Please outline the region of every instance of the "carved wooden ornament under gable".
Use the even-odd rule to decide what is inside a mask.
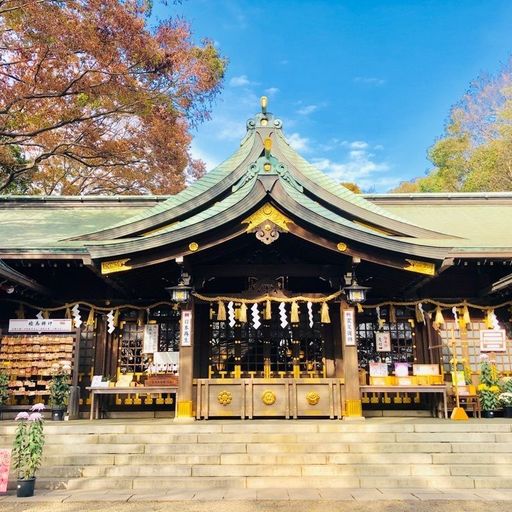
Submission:
[[[270,244],[279,238],[279,233],[288,232],[287,224],[294,222],[291,220],[270,204],[266,203],[249,217],[241,222],[248,224],[247,229],[247,233],[255,233],[257,239],[266,244]]]

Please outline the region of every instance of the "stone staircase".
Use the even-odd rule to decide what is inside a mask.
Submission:
[[[302,420],[212,421],[181,424],[167,420],[124,420],[80,421],[57,423],[47,422],[45,430],[47,441],[43,466],[38,473],[37,488],[66,488],[72,490],[133,489],[138,490],[189,488],[294,488],[298,487],[379,488],[512,488],[512,422],[505,420],[472,420],[462,423],[443,420],[408,418],[379,418],[357,423],[328,420]],[[10,447],[15,426],[13,421],[2,421],[0,425],[0,447]]]

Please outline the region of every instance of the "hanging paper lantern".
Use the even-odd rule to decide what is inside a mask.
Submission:
[[[226,319],[226,311],[224,303],[221,301],[219,301],[218,304],[217,321],[225,321]]]
[[[329,323],[331,322],[329,314],[329,308],[327,303],[325,302],[323,302],[321,308],[321,323]]]
[[[261,325],[260,316],[257,303],[254,303],[252,307],[251,308],[253,325],[254,329],[258,329]]]
[[[445,321],[440,307],[439,305],[436,309],[435,319],[434,320],[433,327],[438,330],[440,329],[441,325],[445,325]]]
[[[242,303],[240,307],[239,317],[239,321],[243,323],[246,323],[247,321],[247,305],[244,303]]]
[[[308,314],[309,326],[311,328],[313,328],[314,322],[313,311],[312,306],[312,302],[308,300],[307,305]]]
[[[234,327],[235,323],[236,323],[235,318],[234,304],[233,301],[229,301],[228,304],[228,324],[230,327]]]
[[[294,300],[291,305],[291,308],[290,321],[293,325],[294,322],[295,324],[299,323],[299,305]]]
[[[286,309],[286,306],[284,302],[279,303],[280,320],[280,324],[282,328],[285,328],[288,324]]]

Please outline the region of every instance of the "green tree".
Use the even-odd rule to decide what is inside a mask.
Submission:
[[[434,167],[427,175],[401,184],[393,192],[463,192],[512,190],[512,59],[496,76],[484,75],[473,82],[464,97],[453,107],[443,136],[429,149],[428,156]]]

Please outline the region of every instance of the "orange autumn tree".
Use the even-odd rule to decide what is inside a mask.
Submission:
[[[187,178],[204,173],[202,162],[192,160],[190,153],[190,129],[208,117],[211,101],[219,91],[225,64],[212,43],[206,40],[198,46],[192,42],[189,26],[182,20],[168,19],[149,29],[148,3],[142,0],[0,0],[0,193],[19,191],[48,194],[131,194],[148,193],[172,194],[182,189]]]

